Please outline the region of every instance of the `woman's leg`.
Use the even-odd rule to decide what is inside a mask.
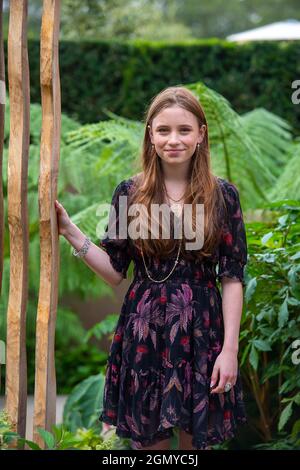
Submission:
[[[181,429],[179,431],[179,450],[196,450],[192,445],[192,437],[194,437],[190,434]]]
[[[151,446],[144,446],[138,449],[134,449],[137,450],[170,450],[170,438],[166,438],[168,439],[164,439]]]
[[[192,446],[192,440],[193,436],[190,434],[181,429],[179,431],[179,450],[198,450]],[[212,447],[208,446],[203,450],[211,450],[211,448]]]

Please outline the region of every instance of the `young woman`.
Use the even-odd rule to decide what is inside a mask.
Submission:
[[[141,159],[142,172],[119,183],[112,196],[112,205],[115,210],[116,237],[105,236],[97,247],[72,223],[63,207],[56,201],[59,231],[72,245],[90,268],[112,286],[118,285],[126,277],[130,261],[134,261],[134,276],[125,296],[108,359],[102,412],[99,419],[115,426],[117,435],[130,438],[134,449],[168,449],[175,426],[179,429],[179,449],[205,449],[234,436],[238,424],[247,423],[240,373],[237,359],[240,322],[243,304],[244,268],[247,262],[247,243],[238,190],[233,184],[211,173],[207,124],[203,110],[195,96],[186,87],[176,86],[164,89],[152,100],[146,115],[145,130]],[[120,196],[127,196],[128,208],[135,203],[143,204],[147,215],[151,214],[152,204],[168,204],[174,211],[171,221],[172,231],[176,220],[185,213],[185,204],[193,208],[203,203],[204,211],[203,230],[205,240],[201,249],[186,249],[184,232],[181,237],[154,238],[148,228],[148,238],[117,237],[121,218]],[[217,279],[221,282],[222,296],[217,284]],[[127,211],[127,223],[133,218]],[[140,229],[145,220],[141,219]]]

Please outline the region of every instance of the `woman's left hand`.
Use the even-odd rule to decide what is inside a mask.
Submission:
[[[224,388],[226,383],[230,383],[232,387],[235,385],[237,379],[238,361],[236,352],[229,350],[222,350],[220,354],[218,355],[214,365],[210,384],[211,388],[211,393],[224,393]],[[219,382],[217,383],[218,379],[219,375]]]

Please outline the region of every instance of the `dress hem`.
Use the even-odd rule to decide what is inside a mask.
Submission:
[[[185,428],[178,423],[178,424],[175,423],[168,427],[158,431],[150,437],[140,437],[136,440],[133,436],[133,433],[130,431],[122,430],[117,428],[117,423],[116,419],[110,418],[102,413],[98,419],[98,420],[110,425],[116,426],[115,432],[119,437],[126,438],[131,438],[132,443],[138,442],[136,449],[142,449],[143,446],[142,441],[148,441],[143,445],[146,447],[153,445],[163,440],[173,437],[173,428],[179,428],[193,436],[193,434],[190,430]],[[244,425],[248,424],[248,419],[245,417],[236,417],[236,423],[231,430],[225,431],[223,435],[218,437],[214,436],[209,437],[204,441],[197,441],[193,440],[192,444],[195,450],[205,450],[207,447],[224,443],[227,440],[235,437],[238,427]]]

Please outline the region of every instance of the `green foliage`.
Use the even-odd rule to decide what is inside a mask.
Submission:
[[[14,442],[18,437],[17,433],[13,432],[13,429],[10,417],[6,410],[1,410],[0,413],[0,450],[4,450],[8,448],[10,444]]]
[[[183,39],[192,37],[191,32],[181,21],[171,17],[169,9],[159,0],[154,0],[150,2],[146,0],[114,0],[104,0],[93,2],[85,2],[78,0],[65,0],[62,5],[61,18],[61,33],[63,38],[74,39],[76,40],[79,36],[86,39],[110,39],[116,37],[122,40],[126,40],[129,38],[146,38],[151,39],[155,37],[157,39],[177,40],[179,34]]]
[[[74,431],[79,427],[84,427],[89,428],[94,427],[99,431],[101,428],[101,424],[98,419],[101,411],[102,402],[103,398],[104,378],[103,374],[98,374],[87,378],[77,385],[69,396],[64,406],[63,419],[64,424],[72,431]]]
[[[22,438],[19,434],[12,431],[13,427],[10,417],[6,410],[0,410],[0,450],[19,450],[24,448],[34,450],[108,450],[129,448],[128,439],[121,439],[113,432],[108,433],[109,436],[101,435],[98,428],[92,427],[88,429],[84,427],[77,428],[72,432],[63,424],[53,425],[50,432],[38,427],[37,432],[41,437],[44,444],[41,448],[35,441]]]
[[[38,433],[42,436],[45,446],[42,448],[33,441],[25,439],[19,438],[18,443],[21,444],[26,443],[30,449],[35,450],[110,450],[115,449],[119,440],[115,433],[109,439],[103,439],[97,430],[93,429],[79,428],[72,432],[67,430],[64,425],[59,425],[55,426],[52,426],[52,433],[48,432],[41,428],[38,429]]]
[[[27,449],[36,450],[94,450],[109,450],[114,449],[115,443],[117,441],[117,437],[114,433],[109,439],[104,440],[95,429],[91,429],[79,428],[73,433],[69,431],[62,425],[54,425],[52,428],[52,433],[41,428],[37,430],[43,441],[44,445],[41,447],[34,441],[22,438],[17,434],[13,435],[17,442],[16,450],[22,449],[25,444],[27,445]],[[9,448],[6,445],[2,450]]]
[[[300,338],[300,319],[299,315],[300,301],[300,206],[299,201],[285,200],[269,204],[261,215],[262,219],[271,215],[274,219],[266,223],[258,221],[247,224],[249,256],[247,271],[247,284],[245,294],[246,307],[242,319],[240,341],[242,373],[250,395],[255,398],[258,416],[250,416],[258,434],[265,440],[269,440],[284,428],[288,429],[288,425],[299,411],[300,365],[292,362],[292,345],[294,340]]]
[[[241,123],[245,134],[250,137],[252,149],[250,149],[250,153],[255,151],[259,158],[263,163],[264,168],[266,168],[265,173],[272,175],[271,180],[276,183],[277,178],[281,175],[283,168],[290,159],[290,155],[293,150],[291,127],[287,121],[263,108],[258,108],[241,115]],[[261,167],[258,162],[255,168],[255,172]]]
[[[250,207],[256,207],[262,202],[268,199],[267,191],[276,181],[278,174],[278,169],[286,163],[287,157],[287,150],[291,145],[291,139],[290,126],[283,120],[263,109],[254,110],[244,116],[239,116],[232,108],[229,102],[223,96],[199,82],[194,84],[186,85],[197,97],[204,109],[208,124],[212,163],[214,173],[222,176],[238,185],[244,210]],[[266,140],[268,144],[264,145]]]
[[[107,357],[107,353],[99,350],[99,348],[92,344],[81,344],[75,347],[73,347],[56,349],[55,355],[56,365],[56,372],[57,382],[59,385],[59,394],[68,394],[75,385],[91,375],[95,374],[104,369]]]
[[[93,336],[99,340],[105,335],[114,331],[116,326],[117,321],[119,317],[120,316],[116,314],[112,314],[107,316],[102,321],[96,324],[86,332],[86,333],[83,340],[85,343],[89,341],[92,336]]]
[[[123,40],[134,37],[148,38],[153,41],[162,39],[169,40],[176,40],[188,37],[224,37],[236,31],[242,31],[267,24],[272,22],[291,18],[300,19],[298,0],[285,0],[284,5],[281,0],[272,0],[272,2],[263,2],[255,0],[227,0],[225,4],[220,0],[212,0],[200,3],[196,0],[170,0],[154,0],[150,2],[146,0],[64,0],[61,5],[60,38],[84,39],[91,38],[117,38]],[[40,37],[40,19],[42,11],[42,0],[31,0],[28,6],[28,37]],[[7,36],[8,24],[8,9],[9,1],[4,1],[4,35]]]
[[[139,151],[142,141],[143,127],[142,123],[132,121],[115,115],[112,113],[106,112],[112,118],[108,121],[105,121],[89,125],[85,125],[80,128],[68,133],[67,140],[69,151],[65,163],[68,170],[68,177],[78,191],[86,191],[86,183],[93,184],[92,179],[96,176],[104,183],[109,177],[110,185],[103,186],[103,190],[106,190],[106,196],[110,195],[111,186],[112,184],[116,184],[133,165],[135,160],[137,161]],[[82,161],[82,171],[78,172],[75,161]],[[96,205],[91,205],[90,210],[95,210]],[[89,175],[85,174],[85,169],[89,169]],[[80,213],[76,219],[82,219]]]
[[[283,436],[285,437],[274,439],[266,443],[258,444],[257,444],[253,446],[253,450],[300,450],[300,440],[298,436],[298,438],[290,436]]]
[[[272,199],[287,199],[291,197],[291,195],[296,199],[300,200],[300,140],[298,137],[293,143],[290,147],[288,151],[287,158],[287,162],[284,168],[281,168],[281,172],[278,176],[278,178],[273,188],[269,194]]]

